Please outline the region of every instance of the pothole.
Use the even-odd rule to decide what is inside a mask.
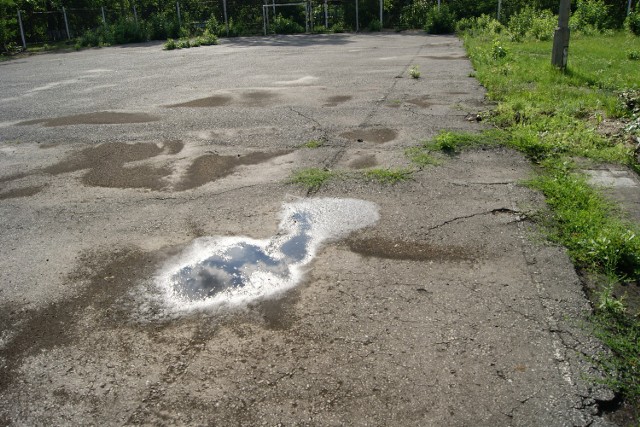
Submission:
[[[211,237],[196,239],[191,246],[169,264],[158,276],[158,284],[164,291],[167,303],[177,310],[191,310],[221,304],[236,304],[274,295],[293,287],[302,280],[305,266],[310,263],[323,243],[343,237],[356,230],[375,224],[379,220],[378,208],[374,203],[353,199],[318,198],[284,204],[278,234],[268,239],[258,240],[247,237]]]
[[[366,128],[362,129],[357,129],[341,133],[340,136],[349,140],[360,142],[385,143],[393,140],[397,137],[398,133],[396,130],[387,128]]]
[[[425,95],[420,97],[407,100],[407,103],[409,103],[417,106],[423,108],[427,108],[435,104],[429,100],[429,97]]]
[[[368,155],[364,155],[356,158],[352,160],[348,163],[348,166],[353,169],[364,169],[372,167],[379,165],[378,164],[376,157],[373,153]]]
[[[18,125],[23,125],[42,124],[46,127],[52,127],[74,125],[93,125],[116,124],[130,124],[151,122],[160,120],[156,117],[145,113],[128,113],[104,111],[91,113],[74,115],[52,118],[29,120],[18,123]]]

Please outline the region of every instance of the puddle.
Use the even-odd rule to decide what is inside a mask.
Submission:
[[[397,137],[398,133],[396,130],[385,128],[367,128],[363,129],[358,129],[341,133],[340,136],[347,139],[358,142],[386,143],[393,140]]]
[[[170,262],[167,268],[158,275],[158,284],[164,292],[168,304],[178,310],[189,310],[208,307],[219,304],[237,304],[278,294],[297,285],[303,278],[305,268],[312,260],[323,243],[343,237],[356,230],[375,224],[379,218],[377,206],[370,202],[352,199],[318,198],[284,204],[278,233],[269,239],[259,240],[243,237],[211,237],[196,239],[184,253]]]
[[[11,190],[4,192],[0,193],[0,200],[10,199],[15,198],[28,197],[32,196],[38,193],[43,190],[45,186],[31,186],[33,187],[28,187],[17,189]]]
[[[373,167],[379,165],[374,154],[367,155],[361,156],[349,162],[348,166],[353,169],[363,169]]]
[[[196,158],[187,171],[186,175],[181,183],[178,187],[178,190],[185,190],[195,188],[231,174],[237,166],[257,164],[273,158],[291,153],[290,149],[289,151],[280,151],[269,153],[259,152],[241,156],[223,156],[215,154],[209,154]]]
[[[44,119],[29,120],[18,123],[18,125],[23,125],[42,124],[46,127],[52,127],[84,124],[85,125],[120,124],[128,124],[152,122],[160,120],[156,117],[145,113],[133,113],[107,112],[99,112],[75,115]]]
[[[82,177],[83,183],[90,186],[117,188],[137,188],[160,189],[166,186],[162,179],[173,172],[168,168],[159,168],[143,165],[128,167],[126,163],[149,159],[164,153],[174,154],[182,150],[184,144],[179,141],[169,141],[161,147],[152,143],[127,144],[118,142],[101,144],[95,147],[86,148],[69,156],[66,160],[46,168],[42,171],[54,175],[88,169],[90,170]]]
[[[337,105],[348,101],[352,99],[354,97],[350,96],[345,96],[332,96],[327,99],[325,104],[322,105],[325,107],[333,107],[337,106]]]
[[[428,102],[429,97],[425,95],[420,97],[411,99],[406,101],[406,102],[419,107],[423,108],[427,108],[435,104],[434,103],[429,101]]]
[[[465,247],[451,246],[435,245],[399,240],[395,240],[379,238],[367,238],[361,239],[353,238],[345,242],[351,251],[364,256],[398,260],[421,261],[429,261],[433,260],[444,261],[473,261],[477,259],[479,255]]]
[[[228,105],[232,101],[232,97],[230,96],[217,95],[217,96],[206,97],[182,103],[169,105],[165,106],[168,108],[186,107],[197,108],[218,107]]]
[[[250,91],[242,94],[242,98],[244,102],[250,106],[255,107],[263,107],[271,105],[278,95],[272,92],[266,91]]]

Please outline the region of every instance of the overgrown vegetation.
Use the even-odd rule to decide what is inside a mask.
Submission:
[[[385,169],[381,168],[377,168],[364,171],[364,176],[369,179],[371,179],[384,184],[394,184],[408,179],[412,176],[413,172],[410,168],[394,168],[396,169],[389,168]]]
[[[552,214],[547,220],[552,239],[565,246],[577,267],[604,279],[595,298],[593,323],[596,333],[611,350],[611,356],[600,356],[597,361],[608,374],[608,383],[640,411],[640,352],[638,307],[626,307],[623,296],[613,294],[611,283],[640,280],[640,227],[623,219],[618,210],[603,198],[574,167],[573,159],[579,157],[628,165],[638,169],[634,155],[634,136],[640,135],[638,120],[640,69],[632,56],[640,47],[640,40],[631,32],[612,32],[615,22],[610,5],[601,0],[578,1],[571,23],[573,29],[568,68],[565,73],[550,66],[552,15],[528,6],[514,13],[505,26],[487,16],[459,21],[458,26],[476,70],[476,76],[487,89],[489,98],[499,102],[496,109],[483,115],[496,129],[475,135],[444,132],[421,148],[427,151],[439,150],[454,153],[464,146],[490,143],[493,138],[501,144],[520,150],[542,167],[542,173],[529,184],[544,193]],[[614,132],[602,132],[603,125],[615,122],[627,123]]]
[[[337,175],[337,173],[330,170],[319,168],[308,168],[295,171],[288,182],[301,185],[305,187],[310,191],[314,191],[320,188],[325,183],[331,179],[334,179]]]
[[[167,50],[181,49],[185,48],[205,46],[214,45],[218,44],[218,39],[215,35],[208,32],[206,29],[202,36],[196,37],[192,39],[188,38],[182,38],[178,40],[168,39],[164,44],[164,49]]]

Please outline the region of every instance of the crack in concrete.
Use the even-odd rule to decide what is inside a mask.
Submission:
[[[491,211],[480,212],[472,214],[456,217],[434,226],[428,227],[426,230],[427,232],[444,227],[455,222],[479,216],[490,215],[488,214],[508,213],[516,215],[522,215],[521,211],[511,209],[502,207],[490,210]],[[511,222],[521,222],[525,220],[527,216],[520,216],[518,220]]]

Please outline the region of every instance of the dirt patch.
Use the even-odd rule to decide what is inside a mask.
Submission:
[[[450,95],[468,95],[468,92],[462,91],[448,91],[444,93]]]
[[[407,100],[407,103],[409,103],[417,106],[423,108],[427,108],[433,105],[434,105],[434,103],[429,101],[429,95],[425,95],[420,97]]]
[[[422,55],[419,57],[423,58],[435,60],[458,60],[467,59],[467,55]]]
[[[82,282],[88,283],[75,297],[51,304],[41,309],[26,311],[11,306],[0,309],[0,325],[3,331],[14,331],[9,344],[0,348],[0,356],[4,362],[0,368],[0,391],[10,387],[23,360],[28,357],[39,353],[43,350],[71,344],[74,338],[75,325],[88,307],[98,308],[102,312],[110,313],[108,308],[141,278],[149,276],[156,266],[154,256],[143,253],[136,249],[124,249],[110,253],[87,253],[80,260],[81,267],[69,276],[68,280],[75,283]]]
[[[183,180],[178,187],[179,190],[186,190],[195,188],[216,180],[231,174],[237,166],[257,164],[268,160],[272,158],[288,154],[292,151],[289,150],[270,153],[259,152],[250,154],[243,156],[239,155],[235,156],[222,156],[215,154],[209,154],[196,158],[189,168]]]
[[[145,113],[125,113],[104,111],[106,112],[99,112],[75,115],[44,119],[29,120],[18,123],[18,125],[25,125],[42,124],[46,127],[51,127],[75,125],[81,125],[79,124],[90,125],[117,124],[128,124],[152,122],[160,120],[156,117]]]
[[[341,133],[340,136],[347,139],[359,142],[386,143],[393,140],[397,137],[398,133],[396,130],[385,128],[366,128],[362,129],[358,129]]]
[[[35,186],[6,191],[7,192],[0,193],[0,200],[15,198],[28,197],[33,196],[43,190],[46,186]]]
[[[327,97],[326,103],[322,106],[327,107],[333,107],[337,106],[337,105],[348,101],[352,99],[354,97],[346,95],[344,96],[332,96],[328,98]]]
[[[181,151],[184,144],[180,141],[169,141],[161,147],[152,143],[127,144],[118,142],[101,144],[95,147],[89,147],[71,155],[64,161],[46,168],[42,171],[54,175],[88,169],[90,169],[82,179],[84,185],[113,188],[145,188],[157,190],[162,188],[166,185],[161,179],[171,174],[171,169],[164,167],[158,168],[145,165],[127,167],[126,163],[144,160],[157,156],[164,153],[175,154]]]
[[[348,166],[353,169],[363,169],[379,165],[374,154],[367,155],[361,156],[349,162]]]
[[[396,240],[381,238],[350,238],[343,243],[348,246],[351,251],[364,256],[398,260],[423,261],[476,261],[479,255],[468,247],[436,245],[400,240]]]
[[[164,107],[169,108],[177,108],[181,107],[200,108],[204,108],[225,106],[231,103],[233,97],[222,95],[217,95],[215,96],[207,97],[194,100],[183,103],[168,105]]]

